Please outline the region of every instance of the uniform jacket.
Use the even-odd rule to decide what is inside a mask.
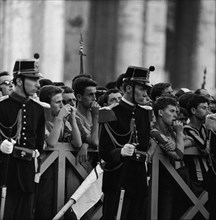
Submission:
[[[135,108],[122,100],[121,102],[110,110],[112,113],[107,114],[112,115],[112,119],[107,122],[103,121],[100,126],[101,129],[99,147],[100,145],[100,156],[106,163],[103,179],[103,183],[102,188],[105,193],[111,190],[121,189],[119,188],[123,187],[126,193],[130,196],[144,196],[147,192],[146,170],[145,163],[132,160],[128,157],[121,157],[121,149],[125,144],[129,142],[130,134],[130,123],[133,111],[134,111],[136,128],[138,137],[138,142],[139,144],[136,148],[141,151],[146,152],[149,146],[150,128],[150,122],[149,111],[139,105]],[[104,124],[107,124],[112,134],[115,138],[118,144],[114,143],[112,139],[105,128]]]
[[[0,101],[0,143],[7,138],[12,138],[16,140],[16,146],[18,146],[34,150],[37,149],[41,152],[43,148],[45,131],[45,119],[44,110],[42,106],[32,99],[28,98],[24,98],[20,96],[16,93],[12,92],[10,96]],[[34,192],[34,177],[35,171],[34,164],[34,160],[29,161],[18,158],[16,158],[11,154],[9,157],[9,162],[7,180],[6,186],[9,188],[19,188],[26,192]],[[0,183],[2,184],[4,180],[5,162],[8,156],[0,151]],[[12,129],[8,128],[12,126]]]

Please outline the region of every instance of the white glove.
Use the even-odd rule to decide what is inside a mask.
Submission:
[[[216,131],[216,114],[210,114],[206,116],[206,118],[205,125],[208,130]]]
[[[125,144],[123,148],[121,150],[121,154],[123,157],[128,156],[132,156],[134,152],[135,148],[135,146],[131,144]]]
[[[1,143],[0,147],[0,151],[6,154],[11,154],[13,150],[14,144],[17,142],[12,139],[10,140],[12,141],[10,141],[6,139]]]

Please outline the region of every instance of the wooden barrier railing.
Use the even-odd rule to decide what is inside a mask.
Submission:
[[[208,199],[208,194],[205,190],[198,198],[196,196],[185,182],[170,163],[167,159],[164,154],[160,148],[157,148],[157,149],[153,158],[152,164],[152,168],[151,189],[151,199],[150,212],[151,220],[157,220],[158,218],[158,192],[159,186],[158,188],[159,182],[159,165],[161,164],[165,167],[172,177],[181,188],[183,191],[188,197],[192,203],[193,204],[181,217],[182,220],[186,220],[191,219],[199,212],[202,214],[205,219],[208,219],[209,215],[209,214],[205,207],[204,206]],[[185,150],[185,155],[198,155],[200,154],[197,148],[193,147],[194,148],[189,148]]]
[[[181,218],[186,220],[191,219],[199,212],[203,215],[205,219],[208,219],[209,214],[204,205],[208,199],[208,195],[205,190],[198,198],[196,196],[184,181],[167,159],[164,155],[160,148],[157,149],[153,158],[152,165],[151,188],[155,190],[151,190],[150,218],[152,220],[158,220],[158,195],[159,173],[159,165],[162,164],[168,171],[185,193],[193,204],[184,214]],[[57,170],[58,174],[57,183],[57,207],[57,212],[64,206],[65,202],[65,180],[66,160],[71,164],[71,167],[81,181],[85,179],[88,174],[84,168],[80,164],[76,164],[76,158],[72,153],[78,151],[68,143],[59,143],[53,148],[47,148],[46,153],[42,157],[41,174],[43,174],[48,167],[56,160],[58,164]],[[194,148],[189,148],[185,150],[185,155],[199,155],[198,149]],[[94,213],[91,219],[97,220],[101,214],[101,210],[96,209],[98,213]]]
[[[76,159],[74,155],[71,153],[76,152],[77,152],[77,149],[73,148],[70,143],[56,143],[58,144],[54,147],[50,147],[46,148],[45,153],[40,157],[42,158],[41,165],[41,176],[55,160],[56,162],[57,160],[57,170],[56,195],[56,209],[57,213],[64,205],[65,203],[65,188],[66,166],[66,161],[68,161],[74,173],[76,173],[77,177],[80,181],[81,182],[86,178],[88,174],[84,167],[78,163],[76,163]],[[92,213],[94,214],[91,219],[95,219],[94,216],[98,214],[96,213]],[[94,152],[96,153],[98,151],[92,150],[90,150],[90,152]]]

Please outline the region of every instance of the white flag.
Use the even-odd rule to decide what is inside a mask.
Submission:
[[[99,163],[91,172],[86,178],[75,192],[71,197],[76,203],[72,205],[72,208],[76,215],[78,220],[92,207],[97,203],[103,194],[102,191],[102,183],[103,171],[100,166]]]

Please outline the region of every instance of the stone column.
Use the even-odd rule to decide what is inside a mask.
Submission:
[[[155,66],[156,70],[153,74],[152,72],[150,79],[153,84],[158,82],[167,80],[167,74],[165,74],[164,68],[165,58],[164,60],[165,49],[166,23],[167,5],[167,1],[136,1],[131,0],[127,1],[120,1],[119,6],[119,16],[118,25],[119,23],[118,34],[117,59],[116,65],[117,73],[123,73],[129,65],[135,65],[142,66],[147,68],[152,65]]]
[[[97,81],[99,86],[105,86],[108,82],[116,80],[115,72],[116,54],[116,34],[118,27],[117,21],[118,13],[118,1],[106,0],[108,1],[91,1],[91,5],[89,18],[90,22],[89,22],[87,39],[88,41],[88,48],[87,55],[86,59],[88,64],[87,69],[93,76],[96,81]]]
[[[84,73],[88,73],[87,65],[87,61],[91,55],[87,50],[87,46],[89,35],[87,30],[89,23],[89,19],[90,1],[65,1],[65,36],[64,67],[64,77],[65,83],[70,87],[72,82],[73,77],[80,73],[80,57],[79,52],[80,42],[79,44],[80,39],[80,35],[82,32],[83,42],[83,52],[88,55],[83,57],[83,65]]]
[[[4,30],[3,28],[4,33],[2,49],[3,53],[2,58],[3,56],[3,68],[11,73],[16,59],[23,58],[27,58],[32,57],[31,50],[32,43],[31,38],[31,1],[20,0],[20,1],[3,1],[4,13]]]
[[[198,1],[178,1],[178,4],[176,5],[175,24],[175,29],[173,32],[173,36],[169,38],[168,44],[170,44],[169,51],[170,55],[167,60],[168,68],[170,72],[171,80],[175,88],[187,87],[193,90],[200,88],[202,84],[203,80],[203,72],[206,66],[207,67],[206,84],[206,89],[213,91],[215,84],[215,9],[215,1],[196,0]]]
[[[143,50],[144,54],[143,62],[143,66],[148,67],[152,65],[155,66],[155,71],[151,73],[150,78],[151,83],[153,84],[161,82],[165,82],[169,81],[169,77],[167,72],[165,72],[165,60],[166,38],[167,16],[167,1],[147,1],[145,11],[145,24],[144,35],[145,37]]]
[[[41,69],[44,76],[54,81],[63,81],[63,75],[64,53],[64,37],[65,29],[64,22],[65,16],[64,12],[65,8],[65,1],[45,1],[44,18],[44,24],[43,43],[44,41],[43,55],[42,53],[43,59],[42,67]]]
[[[216,72],[215,66],[216,68],[216,1],[213,0],[207,1],[202,0],[200,7],[200,11],[199,24],[197,33],[198,37],[197,51],[196,66],[195,71],[192,72],[193,78],[197,80],[192,80],[194,88],[199,88],[201,85],[203,81],[203,72],[206,67],[207,72],[206,77],[206,82],[205,87],[210,93],[215,95],[216,93],[216,80],[215,76]]]
[[[143,53],[144,31],[144,16],[145,2],[144,0],[140,1],[132,0],[123,1],[119,0],[118,25],[117,34],[118,34],[117,38],[116,57],[116,74],[120,74],[126,71],[127,67],[130,65],[139,66],[143,66]]]
[[[4,70],[4,40],[5,34],[4,36],[5,30],[5,9],[6,11],[5,7],[6,7],[5,1],[0,1],[0,59],[1,57],[0,62],[0,71]]]
[[[31,14],[32,12],[31,25],[31,29],[32,47],[32,54],[37,53],[41,54],[40,55],[39,64],[41,73],[44,74],[43,68],[44,52],[44,46],[46,42],[44,40],[44,35],[46,31],[45,27],[44,16],[45,18],[46,1],[42,0],[39,0],[35,1],[31,1],[32,3],[32,7]]]

